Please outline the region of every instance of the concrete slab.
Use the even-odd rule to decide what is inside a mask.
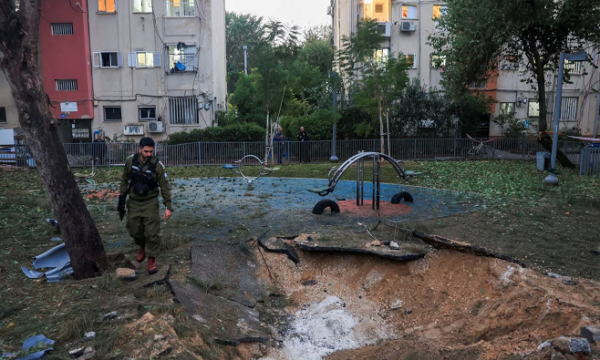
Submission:
[[[358,244],[346,243],[342,244],[320,240],[318,241],[301,239],[297,239],[295,242],[296,247],[305,251],[322,252],[332,252],[349,253],[364,254],[376,256],[397,261],[407,261],[416,260],[422,258],[427,254],[427,250],[423,247],[411,246],[401,247],[397,250],[393,250],[387,246],[370,246],[369,243]]]
[[[181,304],[191,317],[197,321],[208,330],[211,331],[211,335],[216,342],[223,344],[236,346],[243,342],[266,342],[269,340],[268,333],[268,329],[261,326],[258,311],[216,295],[209,294],[204,290],[190,284],[184,285],[172,281],[168,283],[174,295],[174,299]]]
[[[205,285],[207,290],[210,294],[217,295],[251,308],[255,307],[257,302],[269,297],[265,286],[255,273],[258,268],[254,255],[251,250],[241,245],[211,246],[194,246],[191,250],[191,265],[190,274],[196,281]]]

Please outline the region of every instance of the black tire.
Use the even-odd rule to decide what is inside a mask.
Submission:
[[[332,213],[340,213],[340,209],[338,205],[335,201],[329,199],[325,199],[320,201],[314,206],[313,210],[313,214],[320,215],[324,214],[323,213],[326,208],[330,208]]]
[[[392,197],[391,202],[393,204],[401,204],[399,203],[403,200],[406,202],[414,202],[412,195],[410,193],[402,191],[396,194]]]

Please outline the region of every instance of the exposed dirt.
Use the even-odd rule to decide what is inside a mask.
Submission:
[[[600,284],[580,279],[577,286],[566,286],[557,280],[497,259],[487,258],[450,251],[435,251],[422,260],[402,263],[362,255],[310,253],[299,250],[301,261],[298,265],[286,260],[283,254],[264,253],[265,262],[278,286],[291,301],[285,311],[297,317],[328,298],[337,297],[343,301],[345,310],[357,320],[352,336],[357,340],[362,336],[369,345],[330,354],[327,359],[506,359],[513,355],[533,352],[543,341],[566,335],[578,335],[581,325],[587,322],[596,323],[600,316]],[[274,349],[263,359],[291,359],[287,341],[294,338],[293,323],[280,349]]]
[[[338,202],[339,207],[342,214],[347,213],[353,216],[366,217],[390,217],[407,215],[413,212],[413,208],[407,205],[401,204],[394,204],[383,201],[380,202],[380,210],[372,209],[372,200],[365,200],[363,205],[359,206],[356,205],[356,199],[351,200],[343,200]]]

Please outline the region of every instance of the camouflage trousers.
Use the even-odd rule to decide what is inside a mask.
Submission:
[[[146,257],[157,257],[161,246],[161,240],[159,208],[158,196],[144,201],[129,199],[127,203],[128,211],[126,226],[129,232],[130,236],[134,239],[135,243],[141,247],[145,247]]]

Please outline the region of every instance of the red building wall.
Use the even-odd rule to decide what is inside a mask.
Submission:
[[[40,39],[42,70],[45,89],[51,100],[53,107],[51,107],[52,114],[57,118],[61,119],[61,108],[60,103],[65,101],[76,102],[78,108],[76,112],[70,112],[65,119],[89,119],[94,117],[92,79],[90,61],[89,33],[87,12],[88,8],[86,0],[67,0],[59,1],[53,0],[51,1],[42,1],[42,18],[40,24]],[[73,35],[52,35],[51,23],[73,23]],[[56,85],[56,79],[76,79],[78,90],[74,91],[58,91]]]

